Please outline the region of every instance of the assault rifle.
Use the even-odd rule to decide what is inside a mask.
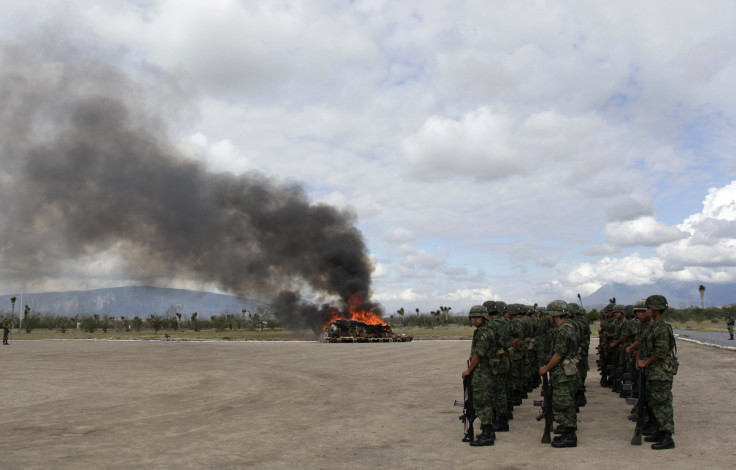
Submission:
[[[463,380],[463,389],[464,399],[461,401],[456,399],[453,406],[463,407],[463,414],[458,418],[463,422],[464,428],[464,436],[461,442],[470,442],[475,440],[473,423],[477,417],[473,402],[473,396],[471,380],[472,374],[467,376]]]
[[[542,395],[543,399],[534,401],[534,406],[540,406],[540,412],[535,419],[538,421],[545,419],[545,424],[543,433],[541,443],[546,444],[552,443],[550,435],[553,427],[552,394],[551,384],[549,383],[548,374],[542,375]]]
[[[642,445],[642,430],[645,425],[645,420],[647,416],[646,389],[646,382],[644,370],[643,369],[638,372],[638,397],[636,401],[637,411],[637,419],[634,434],[631,440],[631,445]]]

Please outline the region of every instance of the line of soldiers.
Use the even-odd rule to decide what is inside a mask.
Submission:
[[[661,295],[653,295],[630,306],[623,306],[615,303],[615,297],[603,310],[599,332],[598,363],[601,379],[601,386],[610,388],[621,397],[634,399],[637,404],[631,413],[630,419],[637,420],[642,412],[643,432],[646,442],[652,442],[651,449],[673,449],[675,445],[672,435],[674,431],[672,385],[679,363],[676,357],[676,343],[671,326],[663,320],[663,315],[668,306],[666,298]]]
[[[554,447],[573,447],[577,445],[576,426],[576,414],[586,402],[584,385],[588,369],[588,350],[591,332],[585,311],[576,304],[557,300],[544,307],[509,304],[499,301],[489,301],[471,308],[469,314],[471,322],[475,328],[468,367],[462,374],[463,380],[470,375],[473,392],[473,404],[481,426],[481,433],[470,442],[470,446],[489,446],[494,444],[497,432],[509,432],[509,420],[513,420],[513,411],[541,382],[541,376],[550,371],[553,394],[552,405],[555,411],[555,419],[560,425],[555,431]]]

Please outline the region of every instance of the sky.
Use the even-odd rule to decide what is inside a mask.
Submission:
[[[0,48],[37,52],[47,64],[84,59],[109,64],[137,78],[153,97],[149,111],[167,117],[169,139],[184,158],[199,162],[213,173],[243,174],[254,171],[303,186],[311,202],[354,212],[373,266],[372,293],[389,314],[397,309],[428,311],[450,305],[455,313],[491,299],[530,304],[587,295],[609,282],[644,286],[664,279],[723,284],[736,280],[736,93],[736,3],[728,1],[689,2],[680,0],[597,2],[424,0],[420,1],[74,0],[8,1],[0,12]],[[101,253],[75,260],[75,269],[34,278],[5,267],[0,273],[1,290],[35,292],[117,286],[139,281],[135,274],[120,275],[121,254]],[[181,276],[168,279],[169,286],[211,290],[217,287]],[[0,256],[10,257],[11,246],[0,246]],[[6,168],[0,179],[12,177]]]

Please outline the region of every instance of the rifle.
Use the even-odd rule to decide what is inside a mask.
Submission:
[[[458,418],[464,423],[464,431],[465,433],[462,442],[470,442],[475,440],[473,423],[477,416],[473,403],[473,396],[471,380],[472,374],[467,376],[463,380],[463,389],[464,399],[461,401],[455,399],[454,406],[463,407],[463,414]]]
[[[643,369],[638,372],[638,397],[636,402],[637,410],[637,420],[634,434],[631,440],[631,445],[642,445],[642,430],[645,424],[645,419],[647,415],[646,392],[646,382],[644,370]]]
[[[549,384],[548,374],[542,375],[542,400],[535,400],[533,405],[541,407],[539,415],[536,418],[537,422],[544,418],[545,424],[541,442],[541,443],[546,444],[551,443],[550,433],[551,433],[553,426],[552,395],[552,391],[550,383]]]

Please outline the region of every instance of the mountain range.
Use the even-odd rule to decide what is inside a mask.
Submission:
[[[187,317],[195,311],[203,318],[227,312],[240,312],[244,309],[254,313],[265,304],[255,300],[224,294],[179,289],[139,286],[107,288],[85,291],[30,293],[18,294],[0,295],[0,313],[11,313],[11,297],[17,297],[15,308],[16,315],[21,315],[24,305],[29,305],[34,313],[49,313],[66,316],[97,314],[115,316],[147,316],[151,314],[162,315],[173,308]],[[655,284],[636,286],[616,283],[606,284],[593,293],[581,298],[584,306],[587,310],[603,308],[613,297],[619,304],[632,304],[653,294],[660,294],[666,297],[670,306],[676,308],[699,307],[701,303],[699,288],[700,284],[695,282],[661,281]],[[736,304],[736,283],[706,284],[704,303],[706,307]]]
[[[637,300],[646,299],[649,295],[658,294],[665,296],[670,307],[674,308],[701,307],[701,298],[699,290],[701,283],[695,282],[671,281],[661,281],[655,284],[636,286],[616,283],[606,284],[593,293],[582,298],[584,307],[589,310],[602,308],[609,303],[609,299],[616,297],[616,303],[627,305],[633,305]],[[736,304],[736,284],[732,283],[708,284],[703,283],[705,288],[704,295],[704,307],[722,306]]]
[[[240,312],[244,309],[255,313],[263,304],[255,300],[230,295],[179,289],[138,286],[107,288],[85,291],[50,292],[44,293],[28,293],[20,294],[0,295],[0,312],[11,313],[11,297],[16,297],[15,314],[20,315],[23,311],[23,305],[29,305],[34,313],[50,313],[61,316],[88,315],[96,314],[114,316],[148,316],[152,314],[163,315],[172,308],[188,318],[192,312],[198,312],[199,318],[205,318],[223,313]]]

